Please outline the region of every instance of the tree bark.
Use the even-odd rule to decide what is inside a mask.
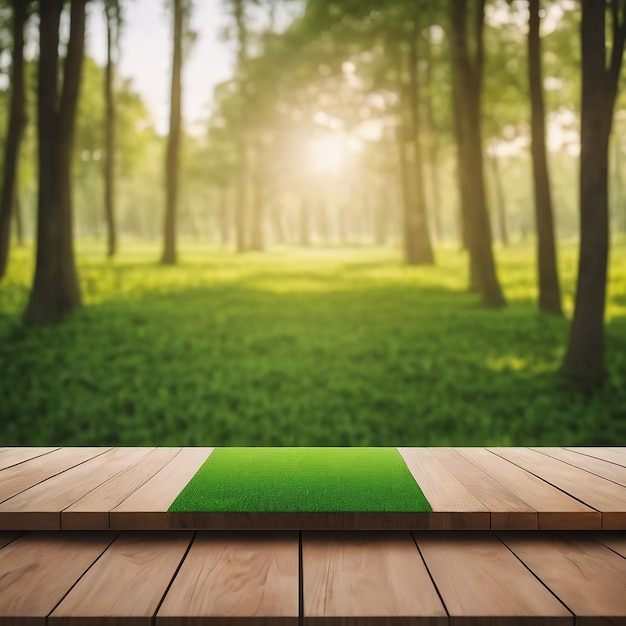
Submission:
[[[539,284],[539,310],[562,316],[561,298],[555,241],[554,224],[547,161],[545,139],[545,115],[543,91],[540,28],[540,0],[529,0],[528,66],[531,107],[531,148],[538,251],[537,261]]]
[[[609,242],[608,193],[608,152],[613,113],[623,55],[626,24],[624,17],[624,3],[613,3],[613,42],[609,69],[606,65],[605,3],[594,0],[583,0],[581,29],[582,61],[580,208],[580,221],[581,237],[575,310],[566,353],[561,370],[564,376],[579,387],[590,390],[600,387],[605,379],[604,348],[604,319]]]
[[[38,118],[39,168],[37,245],[35,274],[28,304],[24,314],[25,324],[49,324],[59,322],[63,315],[81,305],[80,291],[76,269],[73,242],[71,168],[77,106],[84,49],[86,10],[86,0],[72,0],[70,7],[70,29],[59,100],[58,57],[60,20],[63,4],[63,0],[39,0],[40,24],[40,56],[38,78]]]
[[[107,35],[107,59],[105,71],[105,101],[106,105],[105,120],[105,145],[103,165],[104,169],[104,197],[105,219],[107,227],[107,256],[111,258],[116,255],[117,245],[117,238],[115,214],[115,180],[114,176],[115,168],[115,161],[116,139],[115,135],[116,111],[113,87],[115,70],[115,65],[113,57],[114,30],[118,25],[114,24],[117,18],[114,14],[114,7],[108,2],[104,6]]]
[[[177,210],[179,179],[179,166],[181,123],[181,88],[182,58],[183,14],[182,0],[173,0],[174,17],[173,24],[173,57],[170,106],[170,122],[166,155],[166,198],[164,228],[164,246],[161,263],[165,265],[173,265],[177,263]]]
[[[27,11],[30,0],[15,0],[13,15],[13,42],[11,80],[11,96],[5,147],[3,179],[2,188],[0,195],[0,282],[4,276],[7,268],[10,245],[11,221],[16,193],[17,173],[19,154],[25,119],[24,104],[25,100],[24,91],[24,30],[27,17]]]
[[[459,129],[456,135],[462,139],[458,144],[458,159],[460,178],[460,189],[471,269],[471,281],[475,282],[486,306],[494,308],[505,306],[506,302],[497,277],[492,247],[492,239],[486,200],[481,127],[481,102],[483,63],[484,0],[478,0],[475,4],[473,15],[473,54],[471,54],[467,35],[468,19],[468,0],[449,0],[451,28],[451,49],[455,111],[458,116]]]
[[[506,201],[501,178],[499,161],[497,156],[491,155],[487,158],[491,166],[495,190],[496,208],[497,221],[500,239],[503,246],[507,246],[509,242],[507,223],[507,218]]]
[[[434,256],[429,232],[424,185],[422,146],[421,141],[421,116],[420,112],[421,92],[420,79],[418,73],[419,56],[418,51],[418,38],[420,33],[418,12],[416,12],[409,44],[409,94],[411,129],[414,158],[412,172],[414,206],[413,211],[415,228],[413,232],[415,257],[406,261],[410,264],[434,264]]]

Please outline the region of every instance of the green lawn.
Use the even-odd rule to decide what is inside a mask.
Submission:
[[[229,447],[216,449],[170,506],[168,511],[183,512],[213,511],[228,512],[427,512],[432,509],[397,450],[393,448],[293,448],[283,447],[245,448]]]
[[[511,306],[501,311],[482,310],[475,295],[466,292],[466,260],[457,249],[438,250],[435,268],[403,268],[397,250],[371,249],[302,251],[297,249],[239,256],[185,245],[178,268],[158,267],[158,246],[130,245],[115,262],[104,261],[101,245],[79,243],[79,266],[86,306],[57,328],[25,329],[19,323],[31,279],[31,251],[19,250],[12,257],[9,277],[0,287],[0,445],[90,445],[342,446],[451,445],[624,445],[626,438],[626,246],[622,240],[613,249],[607,326],[609,382],[603,391],[590,398],[564,386],[555,373],[562,357],[570,322],[536,312],[533,253],[530,245],[497,251],[500,276]],[[566,304],[571,315],[576,250],[572,245],[562,247],[560,257]]]

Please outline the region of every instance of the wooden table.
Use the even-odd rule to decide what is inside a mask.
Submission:
[[[420,624],[497,625],[626,624],[626,448],[399,449],[433,507],[430,514],[344,514],[256,515],[168,514],[166,510],[212,449],[14,448],[0,450],[0,625],[209,625],[407,626]]]

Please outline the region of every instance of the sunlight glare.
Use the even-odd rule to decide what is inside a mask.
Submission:
[[[336,173],[342,169],[346,156],[346,147],[344,142],[337,138],[330,136],[324,138],[315,140],[312,144],[312,161],[313,169],[318,172]]]

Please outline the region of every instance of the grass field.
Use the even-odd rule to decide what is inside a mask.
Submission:
[[[403,268],[398,251],[386,249],[285,250],[240,256],[186,245],[177,268],[158,267],[158,246],[130,245],[114,263],[104,260],[101,246],[80,242],[79,263],[85,306],[56,328],[25,329],[19,324],[31,280],[31,252],[20,249],[13,254],[8,278],[0,287],[0,445],[196,445],[265,446],[576,445],[623,445],[626,441],[626,241],[613,248],[607,324],[608,385],[592,398],[569,388],[555,375],[563,353],[570,322],[536,312],[533,254],[530,244],[497,251],[499,271],[510,306],[502,311],[482,310],[475,295],[466,292],[466,260],[457,249],[439,250],[435,268]],[[560,261],[567,311],[571,316],[575,269],[575,245],[561,247]]]
[[[216,449],[168,509],[173,512],[197,512],[209,511],[232,512],[428,512],[432,509],[398,451],[393,448],[355,448],[265,447],[247,448],[230,447]]]

